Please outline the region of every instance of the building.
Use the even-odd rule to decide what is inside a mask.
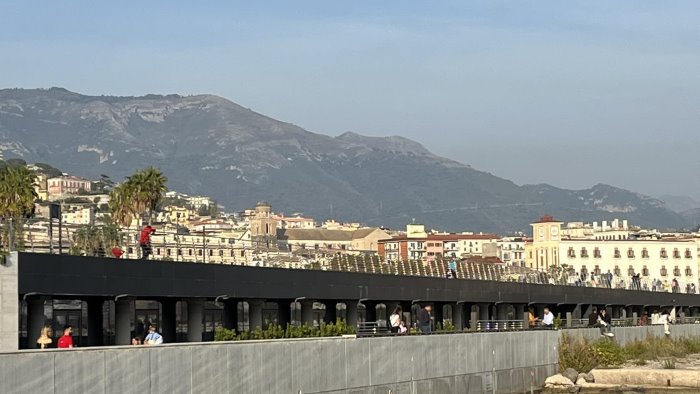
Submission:
[[[56,197],[60,197],[68,195],[76,195],[83,193],[90,192],[93,184],[89,180],[73,176],[65,175],[64,176],[47,179],[47,189],[50,198]]]
[[[466,233],[446,234],[440,233],[434,234],[425,232],[425,226],[421,224],[408,224],[406,234],[381,241],[379,247],[379,255],[390,261],[407,260],[421,260],[430,261],[444,257],[449,258],[488,257],[498,257],[498,248],[496,242],[500,237],[494,234],[480,234]]]
[[[322,229],[324,228],[315,228],[311,229],[279,229],[277,236],[279,249],[292,252],[302,251],[306,250],[311,251],[333,252],[350,251],[368,253],[377,253],[380,242],[390,236],[387,232],[379,228],[364,228],[353,231]]]
[[[273,215],[273,219],[277,220],[279,229],[311,229],[315,228],[315,222],[313,218],[307,218],[299,216],[286,217],[282,214],[277,215]]]
[[[525,266],[526,261],[525,250],[526,239],[523,237],[504,237],[496,242],[498,249],[498,257],[504,264],[514,266]]]
[[[252,244],[255,248],[266,249],[277,248],[277,220],[273,217],[271,204],[261,200],[256,206],[255,211],[250,220],[250,227]]]
[[[203,207],[208,209],[215,204],[214,200],[209,197],[205,196],[188,196],[184,198],[191,207],[196,211]]]
[[[35,183],[34,188],[39,200],[43,201],[47,201],[49,199],[48,186],[48,178],[46,174],[40,173],[35,173]]]
[[[698,239],[688,237],[664,238],[653,236],[639,236],[648,232],[631,230],[626,223],[616,226],[594,226],[590,226],[591,231],[580,238],[571,238],[576,235],[568,231],[565,239],[559,235],[563,233],[562,223],[549,216],[545,216],[533,224],[533,242],[526,247],[526,263],[528,267],[540,270],[546,270],[553,266],[567,266],[574,272],[582,276],[608,274],[612,274],[614,278],[626,280],[637,274],[644,281],[658,280],[666,284],[675,279],[684,288],[686,284],[693,284],[697,289],[698,283]],[[576,229],[582,227],[575,224]]]
[[[94,206],[89,206],[75,207],[71,207],[68,209],[63,209],[61,213],[62,223],[77,225],[93,225],[95,222],[95,211]]]

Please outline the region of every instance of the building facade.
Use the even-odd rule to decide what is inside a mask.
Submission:
[[[576,240],[572,232],[562,232],[562,223],[546,215],[539,221],[533,224],[533,240],[526,248],[526,265],[532,269],[546,270],[554,266],[566,266],[580,277],[607,275],[626,281],[635,276],[645,283],[660,282],[665,286],[676,281],[683,292],[688,284],[698,287],[698,240],[690,237],[663,238],[657,237],[642,237],[627,227],[626,222],[623,226],[590,226],[591,231]],[[566,238],[560,237],[561,233],[566,234]],[[576,225],[577,229],[586,228]]]
[[[47,180],[47,189],[50,197],[58,197],[68,195],[77,195],[83,192],[90,192],[92,188],[91,181],[81,178],[73,176],[60,176],[62,177],[51,178]]]

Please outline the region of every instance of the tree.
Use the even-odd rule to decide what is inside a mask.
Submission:
[[[166,185],[167,179],[161,171],[152,167],[148,167],[147,169],[135,172],[134,174],[126,178],[125,182],[115,187],[110,195],[110,207],[114,221],[119,224],[124,225],[129,225],[134,218],[146,213],[148,217],[148,223],[152,225],[152,217],[153,212],[161,201],[167,189]]]
[[[22,244],[22,220],[33,216],[35,207],[35,202],[38,198],[35,188],[36,180],[35,175],[25,166],[17,166],[15,167],[7,167],[0,170],[0,217],[12,220],[14,224],[12,233],[6,230],[3,236],[3,246],[10,247],[9,236],[14,236]]]

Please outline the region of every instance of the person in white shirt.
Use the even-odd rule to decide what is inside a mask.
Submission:
[[[395,334],[399,333],[402,323],[402,310],[401,306],[397,306],[394,310],[390,317],[390,331]]]
[[[554,320],[554,316],[553,314],[548,307],[544,307],[544,314],[542,322],[542,326],[549,328],[553,327]]]
[[[144,345],[159,345],[163,343],[163,338],[156,330],[156,329],[155,325],[150,325],[149,328],[149,332],[147,336],[145,337],[144,341]]]

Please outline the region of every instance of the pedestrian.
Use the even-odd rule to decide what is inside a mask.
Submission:
[[[596,308],[594,307],[591,312],[589,316],[588,327],[597,327],[598,325],[598,313]]]
[[[644,311],[642,317],[640,318],[639,325],[641,326],[645,326],[649,324],[649,320],[648,313],[647,311]]]
[[[452,277],[453,278],[457,278],[457,270],[456,272],[457,266],[455,260],[451,260],[449,263],[449,272],[451,273]]]
[[[420,309],[417,314],[417,318],[420,331],[425,334],[428,334],[432,332],[432,314],[431,316],[432,309],[431,305],[427,305]]]
[[[598,318],[598,323],[600,327],[601,336],[613,337],[614,335],[612,332],[612,324],[610,315],[607,312],[606,308],[601,308]]]
[[[152,252],[151,241],[151,235],[157,231],[151,226],[147,224],[142,230],[140,234],[139,242],[142,253],[142,259],[148,259]]]
[[[664,325],[664,331],[665,335],[670,336],[671,332],[670,331],[670,316],[668,310],[664,309],[661,313],[660,317],[659,318],[658,323]]]
[[[135,346],[141,345],[141,339],[137,337],[133,337],[135,338],[132,338],[131,344]]]
[[[399,334],[400,328],[403,322],[401,317],[402,315],[402,310],[401,306],[396,306],[390,317],[390,331],[395,334]]]
[[[157,332],[156,327],[154,324],[150,324],[149,327],[149,332],[144,341],[145,346],[146,345],[159,345],[163,343],[163,337]]]
[[[66,325],[63,330],[63,334],[59,339],[57,343],[57,348],[72,348],[74,347],[72,335],[72,326],[68,325]]]
[[[38,344],[40,349],[44,349],[48,347],[52,342],[51,336],[52,336],[51,328],[47,325],[46,325],[42,328],[40,336],[37,340],[37,344]]]
[[[535,327],[537,323],[538,319],[535,315],[534,310],[532,307],[529,307],[528,310],[528,323],[530,328],[535,328]]]
[[[553,326],[554,320],[554,316],[550,309],[546,306],[544,309],[544,314],[542,322],[542,326],[546,328],[552,328]]]

